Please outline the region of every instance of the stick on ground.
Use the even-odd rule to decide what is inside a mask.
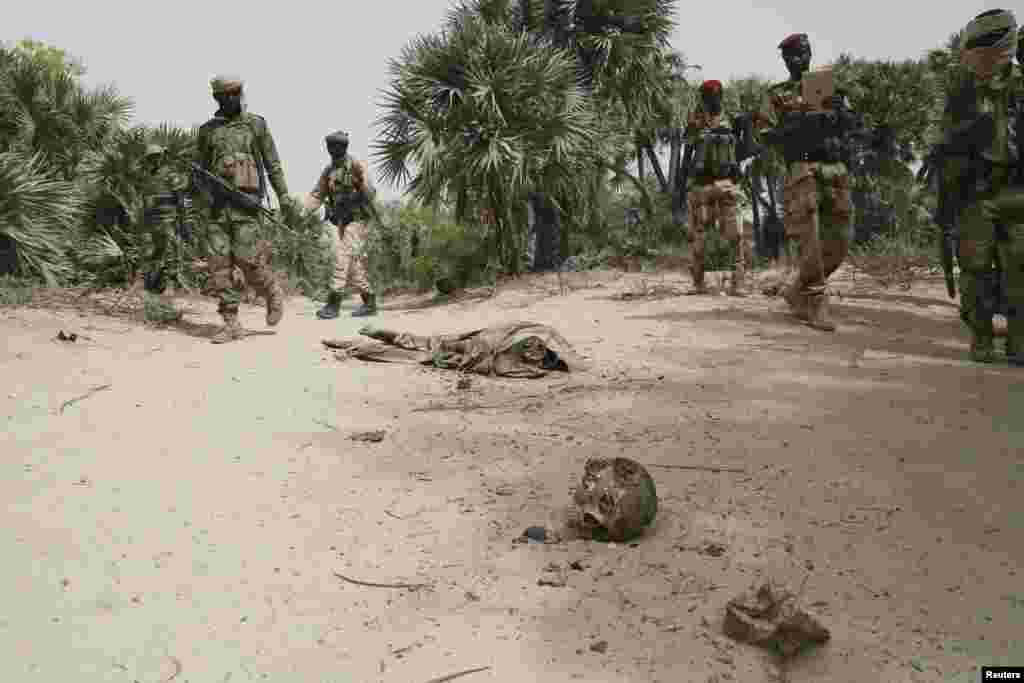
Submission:
[[[96,393],[106,390],[112,387],[112,384],[106,384],[89,390],[89,391],[82,395],[63,402],[59,410],[59,414],[63,414],[65,409],[78,402],[90,397]]]
[[[429,587],[429,584],[388,583],[384,583],[368,582],[348,577],[337,572],[333,572],[336,577],[348,583],[366,587],[406,589],[416,589]]]
[[[468,669],[428,680],[427,683],[444,683],[469,674],[489,670],[491,666],[485,666]]]
[[[735,468],[714,466],[696,465],[651,464],[647,464],[645,466],[651,468],[676,469],[681,470],[704,471],[719,473],[721,472],[736,473],[746,473],[746,470],[742,468]]]

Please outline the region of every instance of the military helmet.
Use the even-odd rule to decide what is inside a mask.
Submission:
[[[961,44],[964,51],[979,47],[990,47],[1016,49],[1017,31],[1017,23],[1014,15],[1011,11],[1002,9],[994,9],[983,12],[970,21],[964,29],[961,36]]]
[[[165,147],[155,144],[149,144],[146,148],[144,153],[143,158],[148,158],[164,154],[167,151]]]
[[[232,94],[242,91],[244,83],[241,78],[234,76],[219,75],[210,80],[211,90],[214,95],[223,94]]]
[[[325,137],[325,141],[327,145],[347,145],[349,142],[349,136],[347,132],[338,130],[330,134]]]

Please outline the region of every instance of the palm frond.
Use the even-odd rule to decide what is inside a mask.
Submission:
[[[71,233],[84,215],[84,199],[74,184],[54,177],[48,170],[42,155],[27,156],[16,152],[0,153],[0,230],[17,244],[21,268],[28,273],[40,276],[53,286],[70,276],[71,266],[67,253]]]

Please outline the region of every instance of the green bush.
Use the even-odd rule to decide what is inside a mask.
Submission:
[[[23,306],[31,303],[38,283],[24,278],[7,275],[5,276],[0,276],[0,306]]]
[[[491,256],[492,245],[490,233],[485,226],[459,223],[443,213],[421,208],[405,206],[380,212],[384,222],[373,222],[366,247],[370,258],[371,280],[376,288],[413,287],[421,291],[431,290],[442,279],[450,280],[454,287],[461,288],[493,281],[497,268]]]

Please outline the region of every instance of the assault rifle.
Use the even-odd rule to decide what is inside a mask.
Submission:
[[[250,195],[230,186],[227,182],[203,168],[195,162],[190,162],[191,169],[196,180],[197,185],[205,191],[217,205],[226,203],[261,214],[277,226],[294,235],[295,231],[286,225],[269,209],[263,206],[259,200]]]

